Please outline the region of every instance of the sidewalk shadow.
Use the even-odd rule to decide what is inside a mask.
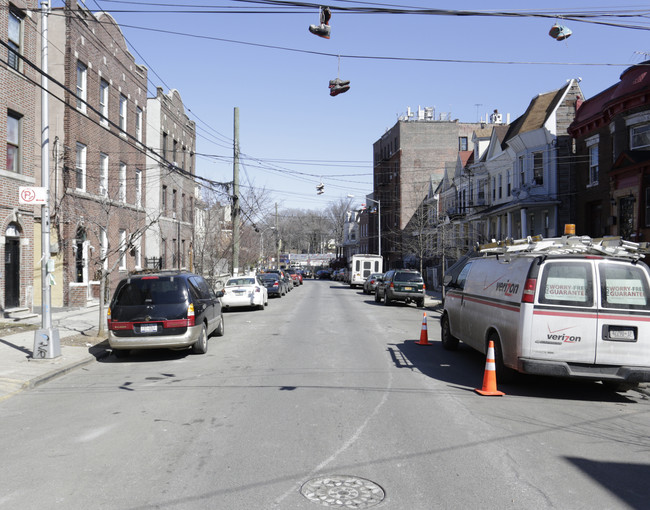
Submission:
[[[418,345],[417,340],[405,340],[400,343],[388,344],[388,351],[396,367],[419,371],[424,375],[446,383],[456,388],[471,391],[482,386],[486,360],[484,355],[461,343],[457,351],[445,351],[439,341],[430,342],[430,345]],[[498,389],[509,395],[524,397],[603,402],[619,402],[636,403],[634,399],[607,389],[598,381],[587,381],[517,374],[513,382],[506,384],[498,383]]]
[[[31,358],[32,354],[32,350],[28,349],[24,346],[18,345],[12,343],[7,340],[0,338],[0,343],[4,344],[10,347],[26,354]]]

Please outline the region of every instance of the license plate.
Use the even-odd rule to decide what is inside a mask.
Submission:
[[[157,332],[157,325],[155,324],[148,324],[146,325],[141,325],[140,328],[140,332],[143,333],[153,333]]]
[[[245,291],[243,290],[233,290],[234,294],[240,295],[245,293]]]
[[[609,335],[611,339],[622,340],[634,340],[635,338],[634,331],[630,329],[609,329]]]
[[[413,289],[413,287],[407,286],[408,287],[403,287],[403,290],[408,291],[412,291]]]

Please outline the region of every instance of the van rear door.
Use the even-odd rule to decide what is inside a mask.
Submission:
[[[567,259],[554,260],[550,259],[544,262],[538,276],[537,286],[538,291],[533,310],[530,333],[523,338],[523,356],[539,359],[593,364],[596,358],[597,318],[597,309],[595,303],[595,271],[593,262]]]
[[[596,363],[614,365],[650,366],[650,290],[648,282],[647,266],[624,261],[601,260],[598,264],[598,274],[600,285],[600,308],[598,316]]]

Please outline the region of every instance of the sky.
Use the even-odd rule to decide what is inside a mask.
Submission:
[[[120,26],[137,62],[149,68],[149,97],[155,96],[156,87],[179,90],[188,114],[197,124],[197,175],[225,183],[233,179],[234,110],[239,110],[240,187],[262,191],[281,209],[322,210],[352,194],[360,205],[372,190],[372,145],[410,109],[435,107],[436,117],[443,113],[462,122],[477,122],[496,109],[513,120],[523,113],[533,96],[563,87],[568,79],[578,78],[586,99],[617,82],[621,73],[630,66],[650,58],[650,8],[647,2],[624,1],[620,6],[609,0],[552,1],[543,7],[522,6],[521,0],[492,2],[479,1],[429,2],[410,0],[405,4],[341,1],[332,2],[331,38],[327,40],[310,34],[307,26],[318,23],[318,3],[215,0],[132,0],[85,0],[88,10],[110,12]],[[444,16],[389,12],[427,8],[444,10],[543,14],[550,17],[514,16]],[[332,98],[327,83],[336,77],[351,81],[351,90]],[[556,21],[572,29],[572,36],[558,42],[547,34]],[[633,14],[629,17],[561,19],[569,13]],[[335,8],[379,8],[381,12],[342,12]],[[260,212],[251,202],[247,214],[254,222]],[[610,26],[590,21],[624,24],[638,29]],[[316,185],[322,182],[326,193],[316,195]],[[53,7],[63,5],[63,0],[54,0]]]

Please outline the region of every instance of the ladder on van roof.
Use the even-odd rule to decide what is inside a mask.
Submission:
[[[481,253],[488,254],[528,255],[533,254],[587,254],[614,257],[623,257],[638,260],[650,252],[650,244],[646,242],[638,243],[627,241],[618,236],[598,238],[592,238],[588,236],[566,236],[545,239],[539,235],[518,239],[508,238],[502,241],[493,240],[491,243],[479,244],[476,249]]]

